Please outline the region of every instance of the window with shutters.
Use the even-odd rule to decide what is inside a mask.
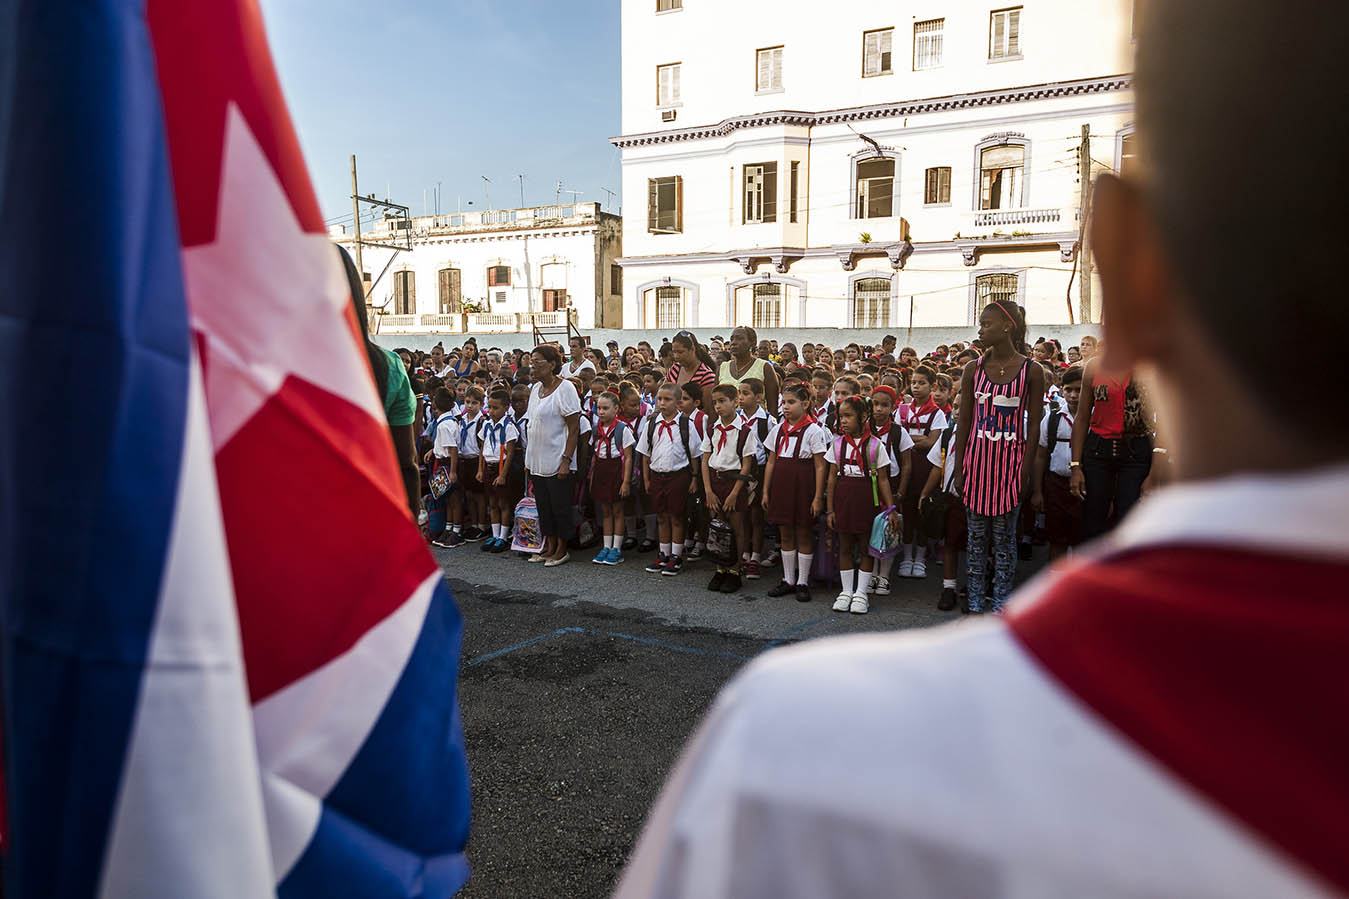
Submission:
[[[998,302],[1009,308],[1008,304],[1016,304],[1018,297],[1018,275],[1013,273],[990,273],[976,278],[976,317],[989,303]]]
[[[890,217],[895,213],[893,208],[895,195],[894,185],[895,163],[894,158],[883,157],[857,163],[856,168],[856,202],[855,217],[861,219]]]
[[[918,71],[937,68],[942,65],[944,19],[935,19],[914,23],[914,46],[913,69]]]
[[[656,0],[656,8],[657,12],[665,12],[682,9],[682,0]]]
[[[928,167],[925,172],[925,180],[924,201],[925,205],[946,204],[950,202],[951,167]]]
[[[893,29],[882,29],[864,32],[863,77],[893,74],[892,55]]]
[[[1021,57],[1020,34],[1020,23],[1021,7],[992,11],[990,22],[989,60],[1014,59]]]
[[[682,233],[682,176],[672,176],[648,180],[648,230],[652,233]]]
[[[756,92],[779,91],[783,89],[782,68],[783,46],[772,47],[756,50]]]
[[[415,287],[415,272],[408,270],[394,272],[394,314],[412,314],[416,312]]]
[[[683,328],[682,315],[682,288],[678,287],[669,286],[656,288],[656,327],[660,330]]]
[[[1009,144],[984,148],[980,153],[980,182],[979,209],[984,210],[1021,208],[1024,204],[1024,169],[1026,149],[1024,145]]]
[[[438,288],[439,310],[441,314],[456,314],[462,312],[462,282],[460,269],[446,268],[438,271]]]
[[[886,278],[862,278],[853,283],[853,328],[875,328],[888,327],[891,293],[891,280]]]
[[[798,223],[798,201],[799,179],[799,161],[793,161],[790,163],[789,204],[789,219],[790,223]]]
[[[667,107],[680,105],[680,63],[657,65],[657,107]]]
[[[747,224],[758,223],[770,223],[776,221],[776,209],[777,187],[776,183],[777,163],[763,163],[744,166],[744,199],[743,222]]]
[[[610,269],[610,295],[621,295],[622,291],[622,267],[616,264],[611,264]]]
[[[753,298],[752,327],[757,328],[776,328],[782,326],[782,284],[768,282],[753,285]]]
[[[567,292],[562,289],[542,289],[543,311],[548,312],[557,311],[566,307],[569,301]]]
[[[1121,135],[1118,146],[1119,163],[1118,168],[1118,174],[1124,178],[1137,173],[1138,159],[1134,132],[1130,131]]]
[[[509,287],[511,284],[511,271],[509,265],[494,265],[488,267],[487,271],[489,287]]]

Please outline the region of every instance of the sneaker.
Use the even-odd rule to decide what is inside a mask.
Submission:
[[[751,580],[756,580],[761,578],[761,563],[751,559],[742,562],[741,567],[742,576],[746,579]]]
[[[685,550],[685,558],[690,561],[698,560],[702,558],[705,551],[696,545]]]
[[[877,595],[886,596],[890,594],[890,582],[888,577],[881,576],[877,576],[872,583],[873,592]]]
[[[853,599],[853,595],[845,590],[838,595],[832,606],[833,610],[839,612],[845,612],[849,611]]]
[[[848,611],[854,614],[866,614],[869,609],[869,602],[867,596],[861,592],[853,595]]]
[[[434,541],[437,545],[448,548],[452,548],[460,546],[466,542],[464,537],[460,534],[450,531],[445,531],[442,536]]]
[[[772,567],[776,565],[780,562],[781,556],[780,550],[774,546],[767,554],[764,558],[762,564],[763,567]]]
[[[466,527],[461,534],[466,542],[475,542],[484,539],[487,535],[487,533],[475,527]]]
[[[913,564],[912,573],[912,577],[916,578],[925,578],[927,573],[926,563],[925,560],[915,560]]]
[[[610,549],[609,547],[602,547],[592,560],[592,563],[602,565],[609,564],[608,559],[609,559]]]
[[[632,536],[625,536],[621,544],[621,550],[626,551],[630,551],[638,547],[638,542],[636,538]]]
[[[767,595],[771,597],[778,597],[789,596],[796,592],[796,587],[784,580],[768,591]]]
[[[654,560],[644,568],[648,572],[659,573],[664,570],[666,563],[666,557],[662,554],[658,554],[655,560]]]
[[[498,554],[507,551],[509,548],[509,542],[504,538],[497,538],[492,552]]]
[[[706,587],[707,591],[719,592],[727,576],[727,572],[723,568],[718,568]]]
[[[480,551],[487,552],[493,551],[496,544],[497,537],[490,537],[480,547]]]
[[[912,559],[905,559],[900,562],[898,567],[897,576],[903,578],[909,578],[913,576],[914,563]]]
[[[684,564],[683,555],[674,555],[667,561],[664,570],[660,573],[665,576],[676,576],[681,572]]]
[[[940,599],[936,607],[942,611],[952,611],[956,606],[957,600],[956,589],[949,587],[945,587],[942,591]]]
[[[798,602],[811,602],[812,597],[809,586],[805,584],[798,584],[796,587],[796,598]]]
[[[739,592],[742,587],[742,581],[740,576],[734,571],[728,571],[720,589],[722,593],[731,594]]]
[[[655,540],[643,539],[637,546],[637,552],[644,554],[655,550],[658,548],[658,544]]]
[[[620,548],[611,548],[609,557],[606,564],[611,565],[617,565],[622,564],[625,560]]]

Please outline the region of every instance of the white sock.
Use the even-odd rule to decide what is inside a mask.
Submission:
[[[672,553],[675,558],[680,557],[684,553],[685,547],[682,543],[676,543],[671,546]]]
[[[865,596],[867,593],[872,580],[872,572],[862,571],[859,570],[857,578],[857,588],[855,593]]]
[[[757,562],[761,562],[761,555],[758,551],[751,554],[751,561]]]
[[[916,547],[915,560],[921,562],[925,560],[928,549],[924,544]]]
[[[645,515],[645,524],[646,528],[645,533],[646,539],[655,541],[658,540],[658,517],[654,514]]]
[[[893,557],[883,558],[878,560],[878,565],[877,576],[883,578],[888,578],[893,565]]]
[[[949,588],[954,590],[957,586],[957,580],[953,578],[943,578],[942,585],[943,589]]]
[[[842,591],[850,594],[855,592],[854,588],[855,578],[854,579],[855,569],[840,569],[840,576],[842,584]]]
[[[672,555],[672,549],[671,544],[663,543],[659,545],[659,554],[669,557],[668,556]]]
[[[783,568],[783,582],[790,584],[794,584],[796,580],[797,570],[797,553],[794,551],[783,551],[781,555]]]
[[[903,546],[903,561],[908,562],[912,562],[914,553],[912,545],[908,544]]]
[[[796,555],[798,568],[798,572],[796,582],[797,585],[808,585],[810,572],[813,560],[813,554],[798,552]]]
[[[459,534],[462,532],[462,525],[456,523],[451,526],[454,533]]]

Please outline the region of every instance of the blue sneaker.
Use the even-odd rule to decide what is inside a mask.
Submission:
[[[609,552],[610,553],[606,564],[613,565],[618,565],[624,563],[624,557],[620,548],[616,547],[612,547]]]
[[[592,563],[597,564],[609,564],[609,559],[610,547],[602,547],[592,560]]]

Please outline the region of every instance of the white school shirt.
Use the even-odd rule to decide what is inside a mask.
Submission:
[[[1070,476],[1071,446],[1071,437],[1074,418],[1066,411],[1060,414],[1057,430],[1059,438],[1050,460],[1049,469],[1052,473],[1065,477]],[[1047,410],[1040,423],[1039,446],[1047,448],[1049,444],[1049,437],[1048,430],[1050,414]]]
[[[510,417],[504,415],[499,423],[493,423],[489,416],[483,424],[481,454],[489,464],[498,464],[501,458],[504,446],[512,442],[518,442],[520,432]]]
[[[527,470],[536,476],[547,477],[556,475],[559,462],[565,451],[567,438],[566,417],[580,412],[580,400],[575,386],[564,380],[547,396],[540,396],[542,382],[533,383],[526,416],[528,427],[525,462]],[[576,455],[574,452],[569,466],[571,471],[576,471]]]
[[[899,435],[896,439],[899,445],[897,452],[890,457],[889,472],[891,477],[897,477],[901,471],[901,461],[900,454],[914,448],[915,444],[912,438],[904,428],[892,424],[892,430]]]
[[[476,424],[485,417],[480,411],[476,417],[468,418],[461,414],[457,419],[455,429],[455,445],[459,450],[460,458],[477,458],[480,454],[480,448],[476,430]]]
[[[578,376],[581,371],[587,368],[595,372],[595,366],[591,360],[583,358],[582,362],[573,368],[573,364],[570,360],[564,363],[564,368],[561,376],[565,378],[570,378]]]
[[[869,446],[874,443],[876,447],[876,468],[889,467],[892,461],[887,451],[883,440],[878,438],[873,434],[865,447],[858,447],[866,453],[868,466],[872,450]],[[842,466],[840,475],[846,477],[864,477],[869,474],[859,467],[849,454],[849,461]],[[830,441],[825,457],[828,463],[837,465],[836,449],[843,438],[837,437]]]
[[[592,430],[592,443],[595,459],[622,459],[623,451],[634,446],[637,441],[632,428],[625,422],[619,422],[617,427],[621,428],[621,438],[615,439],[603,440],[599,438],[599,431],[598,427]]]
[[[593,427],[590,421],[585,415],[581,415],[578,420],[578,447],[584,441],[593,430]]]
[[[669,419],[670,428],[661,427],[666,421],[663,417],[655,416],[654,449],[648,439],[648,433],[651,429],[649,421],[643,421],[637,445],[637,452],[650,458],[650,467],[653,472],[670,473],[682,470],[694,460],[701,457],[702,449],[698,441],[696,429],[691,422],[686,423],[689,433],[689,446],[681,448],[679,419],[684,416],[678,412],[673,419]]]
[[[954,448],[954,436],[948,445],[945,462],[943,464],[942,455],[941,437],[936,441],[930,449],[926,456],[927,460],[934,466],[942,469],[941,482],[941,489],[947,492],[951,492],[951,483],[954,472],[955,453]],[[920,493],[924,485],[917,485],[917,489]]]
[[[894,412],[894,421],[900,424],[914,437],[922,437],[937,433],[945,429],[948,424],[947,417],[941,409],[937,408],[933,414],[930,427],[926,435],[911,403],[904,403]]]
[[[766,464],[767,456],[765,445],[767,438],[767,430],[765,434],[765,441],[758,440],[759,428],[757,422],[753,427],[756,445],[756,462],[760,465]],[[761,420],[767,422],[767,427],[770,431],[779,420],[779,418],[769,414],[761,405],[752,419],[756,422]],[[743,411],[737,409],[737,419],[742,422],[750,420]]]
[[[757,435],[757,428],[749,426],[743,416],[737,415],[728,427],[718,419],[713,423],[710,417],[708,421],[710,426],[702,444],[703,455],[707,457],[711,468],[718,471],[730,471],[739,472],[743,457],[756,457],[761,450]],[[744,444],[743,456],[736,454],[741,430],[750,427]],[[724,432],[726,440],[719,450],[716,445],[721,442],[723,434],[722,428],[730,428]]]
[[[811,422],[806,428],[801,438],[795,457],[804,460],[826,452],[831,438],[829,431],[817,422]],[[767,451],[776,454],[778,434],[786,423],[785,419],[771,427],[763,442]],[[788,441],[787,449],[797,445],[796,437],[794,437]]]
[[[451,446],[455,444],[458,434],[457,423],[453,412],[446,412],[440,414],[432,424],[433,440],[433,452],[436,457],[444,459],[449,459]]]

